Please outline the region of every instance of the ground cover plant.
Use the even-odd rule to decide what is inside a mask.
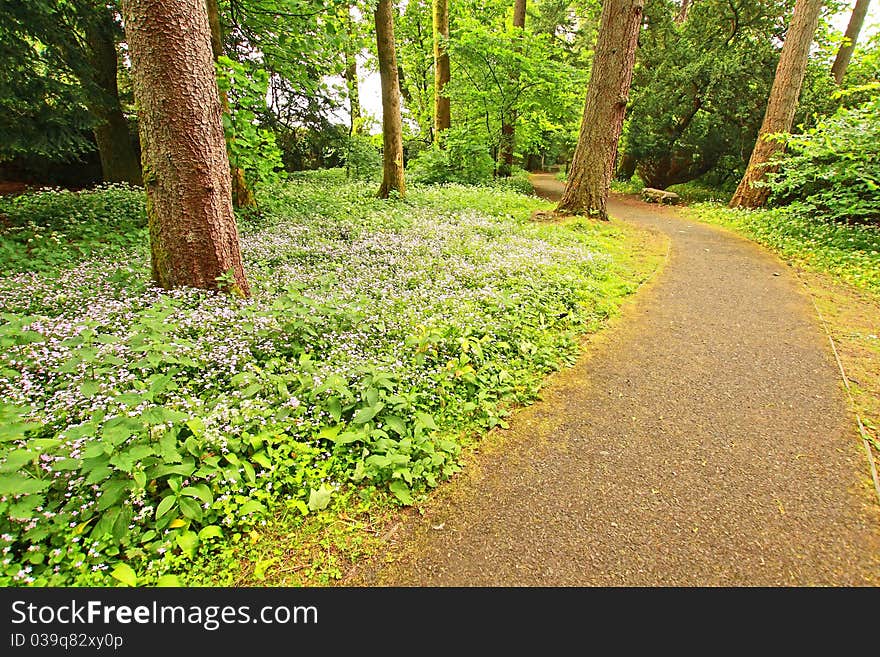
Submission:
[[[544,375],[577,357],[579,336],[602,320],[634,283],[623,278],[606,251],[623,237],[620,229],[583,220],[562,227],[529,222],[529,214],[546,203],[511,190],[453,185],[413,188],[404,202],[375,200],[374,183],[345,182],[343,171],[323,171],[265,188],[258,213],[241,218],[242,248],[254,295],[249,299],[186,288],[164,291],[151,285],[142,191],[118,186],[83,192],[47,191],[0,200],[3,228],[0,234],[0,415],[0,585],[188,584],[213,582],[212,567],[280,512],[298,517],[322,511],[344,496],[409,503],[455,471],[463,439],[502,423],[509,407],[534,399]]]

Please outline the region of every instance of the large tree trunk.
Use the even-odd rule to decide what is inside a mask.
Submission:
[[[383,119],[383,180],[378,194],[379,198],[387,198],[392,190],[396,190],[402,197],[405,192],[400,95],[394,37],[394,20],[392,0],[379,0],[374,16],[377,38],[377,49],[382,97]]]
[[[514,103],[502,116],[500,151],[500,165],[497,172],[499,176],[510,176],[512,170],[515,144],[515,129],[517,118],[517,110]],[[515,0],[513,18],[513,27],[523,29],[525,25],[526,11],[526,0]],[[518,71],[513,74],[514,82],[519,79]]]
[[[730,207],[754,208],[763,206],[769,196],[769,188],[755,184],[762,182],[766,174],[777,169],[770,161],[785,148],[780,142],[768,139],[769,135],[789,132],[792,126],[808,61],[809,53],[822,5],[822,0],[797,0],[776,71],[764,119],[761,127],[745,173],[730,202]]]
[[[633,72],[638,37],[645,0],[605,0],[603,8],[578,142],[572,161],[564,194],[556,210],[561,213],[597,215],[600,219],[607,220],[606,205]]]
[[[441,133],[451,127],[450,99],[442,95],[445,85],[450,81],[450,60],[444,42],[449,36],[449,21],[448,0],[433,0],[433,49],[435,74],[434,97],[434,140],[443,148]]]
[[[244,170],[231,164],[230,170],[232,185],[232,194],[233,206],[239,208],[256,207],[256,198],[247,182]],[[215,63],[223,53],[223,35],[220,20],[218,0],[206,0],[206,6],[211,33],[211,47]],[[228,96],[225,90],[220,90],[221,109],[223,114],[231,115]],[[227,146],[231,147],[232,138]]]
[[[188,286],[214,290],[222,288],[241,295],[250,294],[240,254],[237,230],[232,209],[230,170],[221,119],[221,108],[212,55],[210,29],[204,0],[122,0],[122,9],[132,64],[132,79],[139,119],[151,246],[153,278],[163,287]]]
[[[831,72],[835,82],[839,85],[841,84],[853,53],[857,40],[864,22],[870,4],[870,0],[857,0],[845,33],[845,41],[841,44],[832,67]]]
[[[103,97],[90,99],[87,109],[98,119],[93,131],[97,143],[104,182],[124,182],[137,185],[142,184],[141,168],[137,150],[130,134],[128,124],[121,107],[118,90],[118,61],[115,36],[116,25],[110,12],[102,11],[100,15],[86,26],[87,53],[92,75],[90,82],[97,87]]]

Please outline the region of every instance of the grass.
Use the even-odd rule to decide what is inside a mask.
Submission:
[[[459,469],[463,449],[504,420],[514,407],[533,402],[547,374],[575,361],[581,336],[599,328],[640,282],[643,272],[631,258],[632,234],[612,225],[577,220],[562,226],[532,223],[527,217],[549,204],[513,190],[455,185],[413,188],[404,201],[379,201],[373,184],[344,181],[339,171],[298,176],[261,193],[261,213],[240,219],[241,246],[254,297],[245,300],[188,289],[163,291],[151,285],[142,191],[117,187],[80,193],[49,191],[0,200],[0,343],[0,585],[214,584],[331,581],[373,544],[377,528],[402,505],[413,505]]]

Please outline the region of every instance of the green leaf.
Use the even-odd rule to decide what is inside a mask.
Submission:
[[[161,500],[157,507],[156,512],[156,518],[157,520],[164,516],[173,506],[177,498],[175,495],[168,495]]]
[[[204,527],[199,531],[198,536],[200,540],[206,540],[210,538],[222,538],[223,534],[221,528],[216,525],[209,525]]]
[[[0,495],[5,496],[11,496],[36,493],[43,491],[51,485],[51,481],[46,481],[23,476],[18,473],[0,474]]]
[[[352,421],[355,424],[364,424],[374,418],[384,407],[384,403],[377,403],[375,406],[365,407],[358,410]]]
[[[118,563],[110,574],[114,578],[127,586],[136,587],[138,579],[134,570],[127,564],[122,563]]]
[[[256,500],[250,499],[239,508],[239,514],[243,515],[247,515],[251,513],[257,512],[261,512],[265,510],[264,504]]]
[[[0,472],[14,472],[18,470],[24,465],[36,458],[37,454],[34,452],[27,450],[20,449],[9,452],[6,456],[6,459],[4,463],[0,464]]]
[[[333,490],[330,486],[323,484],[318,490],[311,489],[309,498],[308,507],[311,511],[319,511],[324,509],[329,505]]]
[[[406,431],[406,424],[400,417],[396,416],[389,416],[383,419],[386,426],[387,426],[401,436],[405,436],[407,432]]]
[[[335,422],[339,422],[341,418],[342,414],[342,410],[340,400],[336,397],[330,397],[327,402],[326,409]]]
[[[251,459],[266,469],[270,469],[272,466],[272,462],[268,455],[263,451],[259,451],[252,455]]]
[[[413,500],[409,486],[404,482],[400,480],[394,480],[389,485],[389,489],[397,498],[401,502],[405,505],[412,505]]]
[[[205,484],[198,484],[191,486],[185,487],[179,492],[183,495],[197,498],[206,504],[210,505],[213,501],[213,496],[209,487]]]
[[[198,521],[201,521],[203,514],[201,506],[194,500],[190,498],[182,497],[179,500],[179,504],[181,511],[185,517]]]
[[[416,412],[417,422],[423,427],[430,430],[437,430],[437,426],[432,416],[426,413],[420,412]]]
[[[191,557],[194,556],[196,550],[199,544],[199,539],[197,534],[192,531],[185,531],[176,537],[176,542],[183,551]]]
[[[79,388],[80,392],[83,396],[88,398],[92,397],[97,394],[100,390],[100,384],[95,381],[87,380],[80,384]]]
[[[156,585],[158,587],[180,587],[181,585],[179,578],[175,575],[163,575],[158,578]]]
[[[335,441],[340,432],[342,428],[342,425],[338,424],[336,425],[323,427],[318,434],[318,439],[324,439],[332,441]]]

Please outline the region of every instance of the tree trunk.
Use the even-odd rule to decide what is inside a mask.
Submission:
[[[690,7],[690,0],[681,0],[680,8],[678,13],[674,21],[677,24],[682,24],[686,21],[687,17]]]
[[[730,207],[755,208],[763,206],[769,196],[769,188],[755,184],[762,182],[766,174],[777,169],[770,161],[785,148],[777,141],[766,139],[769,135],[789,132],[792,126],[808,61],[809,53],[822,5],[822,0],[797,0],[776,71],[763,122],[745,173],[730,202]]]
[[[136,148],[120,103],[118,89],[118,59],[114,35],[116,28],[112,15],[105,11],[94,22],[90,22],[86,28],[87,54],[91,70],[91,83],[97,87],[103,97],[91,99],[88,103],[88,109],[98,120],[93,130],[99,152],[104,182],[124,182],[136,185],[142,184],[141,166]]]
[[[241,208],[256,207],[256,199],[247,182],[244,170],[231,164],[232,201],[234,207]],[[223,36],[220,18],[218,0],[206,0],[206,6],[211,33],[211,47],[215,63],[223,53]],[[228,96],[225,90],[220,90],[221,109],[223,114],[231,115]],[[231,137],[226,147],[231,151],[231,144],[235,137]]]
[[[350,126],[349,135],[359,134],[362,130],[361,120],[362,115],[359,94],[357,61],[356,57],[354,28],[351,17],[350,7],[346,6],[342,9],[344,13],[343,18],[346,28],[347,37],[345,49],[345,68],[344,73],[350,108]]]
[[[597,215],[600,219],[607,220],[606,205],[633,72],[638,37],[645,0],[605,0],[603,7],[578,143],[572,161],[565,190],[556,212],[561,213]]]
[[[500,152],[500,165],[497,172],[499,176],[505,177],[510,176],[512,170],[515,144],[515,129],[517,118],[517,110],[514,103],[502,117]],[[513,27],[523,29],[525,25],[526,9],[526,0],[515,0],[513,18]],[[519,78],[518,72],[514,72],[513,77],[515,83]]]
[[[839,85],[841,84],[853,53],[857,40],[864,22],[870,4],[870,0],[857,0],[845,33],[845,41],[841,44],[832,67],[831,72],[835,82]]]
[[[392,190],[396,190],[402,197],[405,192],[400,95],[394,37],[394,20],[392,0],[379,0],[374,15],[377,38],[377,49],[380,77],[383,114],[383,180],[378,194],[379,198],[387,198]]]
[[[230,170],[221,120],[221,108],[211,48],[211,34],[204,0],[123,0],[121,5],[131,59],[133,88],[139,115],[151,248],[153,277],[161,287],[188,286],[212,290],[221,289],[247,296],[249,288],[243,269],[235,220],[232,209]]]
[[[449,23],[448,0],[433,0],[433,47],[435,72],[434,101],[435,116],[434,127],[434,140],[442,148],[444,144],[440,134],[451,126],[450,99],[442,95],[443,89],[450,79],[450,60],[444,42],[449,36]]]

